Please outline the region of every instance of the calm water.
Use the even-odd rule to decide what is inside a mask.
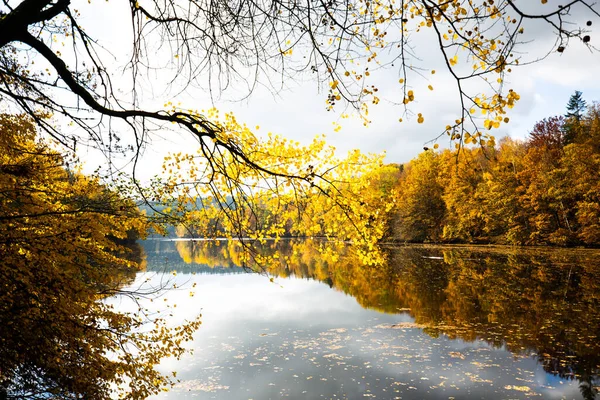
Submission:
[[[178,371],[179,385],[159,398],[240,399],[464,399],[567,399],[598,398],[600,355],[600,273],[596,251],[574,251],[472,250],[465,248],[406,247],[389,251],[389,265],[382,268],[358,268],[351,250],[338,248],[339,260],[326,262],[318,255],[319,242],[286,242],[277,246],[265,246],[263,253],[288,255],[269,270],[273,283],[267,276],[243,272],[234,244],[223,242],[218,246],[208,243],[148,241],[143,244],[147,254],[150,282],[168,282],[179,287],[152,304],[171,305],[174,324],[202,312],[203,325],[190,346],[195,352],[178,361],[168,360],[160,368]]]

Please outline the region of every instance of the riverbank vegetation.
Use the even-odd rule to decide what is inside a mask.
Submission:
[[[403,166],[394,197],[397,207],[390,221],[389,240],[431,242],[503,243],[521,245],[600,246],[600,106],[594,103],[585,114],[579,93],[571,98],[579,97],[578,113],[565,116],[552,116],[537,123],[524,141],[504,138],[498,144],[482,141],[478,148],[462,148],[457,151],[441,151],[427,150]]]
[[[172,378],[159,373],[155,368],[161,358],[180,355],[183,351],[182,342],[189,339],[200,322],[195,320],[175,328],[167,327],[162,315],[151,315],[138,308],[128,312],[117,311],[105,300],[112,296],[141,296],[153,294],[143,290],[132,292],[123,291],[126,285],[131,284],[144,264],[134,240],[145,237],[148,222],[131,199],[99,181],[96,177],[82,175],[74,161],[61,155],[36,136],[35,127],[29,118],[22,116],[0,115],[0,253],[2,258],[0,272],[0,398],[73,398],[104,399],[118,393],[144,398],[169,386]]]
[[[253,192],[257,179],[254,175],[237,175],[243,182],[253,182],[245,188],[221,186],[215,193],[227,193],[227,201],[214,202],[212,195],[204,196],[208,201],[201,204],[194,203],[191,212],[180,206],[176,213],[182,217],[176,233],[180,237],[244,237],[255,239],[286,237],[320,237],[332,240],[350,241],[362,249],[364,264],[378,264],[382,256],[377,251],[377,243],[387,242],[484,243],[519,245],[600,246],[600,105],[595,103],[587,109],[579,91],[571,99],[566,116],[553,116],[538,122],[522,142],[506,136],[498,142],[470,136],[463,139],[474,146],[450,149],[427,148],[416,158],[405,164],[383,164],[383,158],[352,153],[345,159],[336,159],[330,151],[324,153],[312,149],[296,149],[296,154],[313,155],[311,159],[299,160],[296,165],[318,162],[319,169],[328,171],[320,179],[299,184],[284,180],[274,180],[269,190]],[[169,159],[164,169],[183,169]],[[183,190],[184,198],[178,197],[177,204],[183,205],[190,192]]]

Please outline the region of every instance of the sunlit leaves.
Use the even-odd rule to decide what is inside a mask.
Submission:
[[[502,123],[509,123],[504,114],[519,100],[519,95],[508,87],[506,77],[525,55],[513,51],[521,45],[517,38],[523,31],[523,25],[531,16],[522,12],[518,5],[497,4],[486,2],[472,2],[468,4],[458,1],[404,3],[398,7],[392,4],[377,1],[369,4],[348,5],[349,9],[355,10],[349,23],[354,28],[344,33],[344,23],[336,19],[335,7],[328,16],[339,23],[332,30],[340,32],[339,39],[344,49],[351,48],[346,57],[337,58],[335,62],[326,55],[329,84],[337,91],[327,100],[330,110],[338,97],[355,105],[357,111],[365,116],[365,123],[369,123],[364,104],[378,104],[380,98],[367,82],[369,76],[378,71],[365,69],[363,73],[357,73],[356,68],[360,62],[399,69],[402,97],[393,102],[409,108],[417,94],[412,89],[420,79],[419,48],[412,48],[408,37],[416,37],[421,30],[429,30],[440,39],[433,45],[445,61],[448,72],[445,79],[450,79],[462,106],[457,109],[459,135],[451,135],[451,140],[459,142],[459,147],[471,144],[479,145],[480,141],[463,142],[464,132],[476,137],[478,132],[499,128]],[[548,20],[550,31],[559,36],[580,35],[562,23],[558,24]],[[365,23],[369,16],[373,18],[374,26]],[[363,47],[363,54],[356,49],[356,41]],[[558,13],[566,17],[569,11],[558,9]],[[475,92],[468,88],[478,87],[481,92]],[[433,90],[433,85],[427,85],[428,90]],[[473,81],[477,86],[472,85],[466,81]],[[391,57],[381,56],[387,52]]]
[[[385,233],[390,192],[383,194],[375,182],[382,182],[379,176],[383,173],[382,156],[368,155],[353,150],[344,158],[338,158],[333,149],[319,136],[306,146],[269,133],[265,140],[259,140],[247,126],[239,124],[233,115],[227,114],[221,119],[217,141],[234,140],[246,159],[211,142],[199,149],[198,154],[172,154],[166,158],[163,168],[166,174],[154,186],[153,193],[162,202],[175,205],[167,210],[171,216],[180,222],[178,233],[183,236],[196,236],[210,238],[246,238],[261,242],[286,236],[319,236],[334,240],[351,241],[356,245],[365,264],[375,264],[381,261],[376,245]],[[201,156],[208,151],[213,155],[209,161]],[[219,116],[215,109],[208,113],[214,119]],[[242,251],[239,257],[250,257]],[[242,264],[250,259],[241,259]]]

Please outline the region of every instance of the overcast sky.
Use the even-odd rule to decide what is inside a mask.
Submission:
[[[252,126],[260,125],[259,135],[274,132],[302,142],[309,142],[316,134],[326,134],[328,142],[337,147],[341,154],[356,147],[364,152],[387,153],[386,162],[405,162],[416,156],[428,142],[438,136],[445,126],[457,118],[460,112],[455,83],[444,69],[430,29],[414,36],[413,45],[425,68],[437,70],[436,74],[413,82],[416,100],[410,107],[414,113],[422,112],[426,118],[424,124],[418,124],[415,117],[403,116],[403,109],[390,103],[402,100],[397,70],[381,71],[373,74],[382,102],[370,108],[371,125],[365,128],[359,118],[339,119],[344,108],[328,113],[325,102],[326,95],[315,82],[307,79],[303,82],[286,82],[287,88],[275,94],[259,87],[245,101],[227,101],[236,97],[235,90],[213,104],[222,111],[233,111],[238,120]],[[576,89],[582,91],[584,99],[589,103],[600,99],[600,54],[592,52],[582,44],[572,41],[564,53],[553,53],[540,62],[516,68],[507,76],[506,85],[522,96],[515,108],[509,111],[510,123],[494,133],[499,137],[507,135],[516,138],[525,138],[535,122],[550,116],[565,114],[565,104]],[[127,32],[119,31],[118,26],[128,27],[130,21],[126,18],[119,22],[115,15],[127,15],[127,11],[115,13],[115,3],[95,5],[93,15],[83,13],[89,26],[88,33],[96,33],[101,42],[118,56],[118,46],[126,54],[128,47],[123,45]],[[552,47],[555,39],[546,25],[526,25],[526,40],[532,40],[519,48],[526,60],[546,54]],[[178,151],[189,148],[186,140],[167,135],[167,139],[156,139],[145,153],[145,169],[150,172],[167,150]],[[184,107],[203,109],[211,107],[211,101],[205,93],[190,90],[185,94],[176,96],[154,94],[154,99],[147,98],[148,103],[157,107],[167,101],[181,101]],[[593,34],[600,22],[587,11],[578,10],[573,18],[579,21],[593,20],[591,45],[600,39]],[[110,18],[113,29],[108,31],[102,22]],[[334,122],[342,123],[342,131],[334,132]],[[541,7],[538,0],[527,3],[533,8]],[[88,157],[88,168],[97,163],[93,157]],[[439,142],[442,147],[449,145],[443,137]],[[556,6],[557,2],[550,1],[547,7]],[[426,90],[429,83],[434,87],[433,91]],[[397,122],[400,117],[405,121]]]

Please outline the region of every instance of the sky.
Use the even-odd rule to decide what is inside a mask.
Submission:
[[[386,152],[386,162],[403,163],[413,158],[459,116],[458,98],[455,81],[445,72],[432,32],[424,31],[413,37],[413,45],[423,67],[438,71],[435,75],[426,74],[413,82],[416,99],[411,105],[412,116],[403,116],[403,109],[392,104],[401,100],[398,70],[374,71],[373,78],[380,91],[381,103],[370,108],[371,124],[365,128],[359,118],[341,119],[340,115],[346,110],[341,107],[332,112],[325,109],[326,90],[313,80],[305,79],[285,82],[285,89],[275,93],[258,86],[246,100],[234,101],[240,95],[235,89],[225,92],[216,102],[201,90],[191,90],[179,95],[149,90],[145,92],[145,102],[150,108],[159,107],[167,101],[180,102],[186,108],[206,109],[213,105],[223,112],[232,111],[240,121],[252,127],[259,125],[258,136],[271,132],[308,144],[316,134],[325,134],[327,142],[337,148],[340,155],[352,149],[376,153]],[[507,135],[519,139],[524,139],[538,120],[556,115],[563,115],[570,96],[577,90],[582,91],[584,99],[589,103],[600,99],[600,80],[596,76],[600,62],[600,53],[592,51],[579,42],[572,41],[563,53],[552,52],[544,59],[535,63],[514,68],[505,80],[505,85],[521,95],[521,99],[507,115],[511,122],[494,132],[497,138]],[[123,39],[128,33],[119,29],[130,26],[126,10],[115,14],[116,4],[100,2],[83,14],[83,21],[92,37],[98,37],[101,44],[110,49],[116,60],[128,59],[118,56],[127,54],[129,48]],[[187,138],[168,134],[155,137],[145,151],[142,163],[142,175],[149,176],[167,151],[179,151],[189,149],[192,142]],[[524,59],[534,60],[551,50],[556,38],[545,24],[530,24],[525,26],[524,43],[518,48]],[[590,27],[592,40],[591,45],[600,40],[594,33],[600,26],[600,18],[593,16],[589,10],[575,9],[571,20],[581,21],[593,20],[595,24]],[[543,7],[555,7],[560,3],[550,0],[545,6],[533,1],[526,3],[532,13]],[[95,155],[89,153],[82,155],[90,170],[102,162]],[[418,125],[416,115],[419,111],[424,114],[425,122]],[[442,148],[451,145],[445,136],[438,141]],[[156,75],[149,78],[148,82],[156,82],[167,78]],[[333,131],[335,122],[341,123],[342,129],[338,132]],[[106,20],[110,21],[111,29],[106,29]],[[434,87],[433,91],[426,90],[429,83]]]

